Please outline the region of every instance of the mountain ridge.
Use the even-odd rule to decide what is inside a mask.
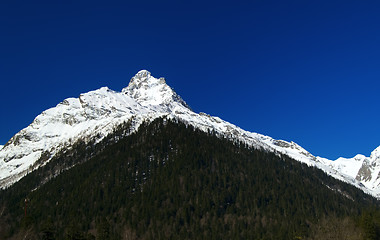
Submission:
[[[159,117],[165,116],[172,119],[178,119],[203,131],[215,131],[219,136],[237,141],[241,141],[253,147],[285,154],[296,160],[321,169],[330,175],[338,179],[349,183],[376,197],[380,197],[380,181],[379,177],[380,167],[380,147],[374,150],[370,157],[358,155],[351,159],[340,158],[334,161],[314,156],[296,143],[282,140],[276,140],[268,136],[244,130],[219,118],[203,113],[195,113],[175,91],[167,85],[164,78],[154,78],[148,70],[141,70],[131,79],[127,87],[118,92],[105,87],[82,94],[77,98],[67,98],[55,107],[46,110],[36,117],[32,123],[12,137],[0,151],[0,188],[6,188],[30,172],[47,163],[57,152],[70,147],[74,143],[79,140],[89,141],[94,139],[98,142],[111,133],[118,125],[134,118],[132,129],[137,130],[142,121],[151,121]]]

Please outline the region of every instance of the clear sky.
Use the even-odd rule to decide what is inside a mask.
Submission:
[[[380,144],[380,114],[379,107],[380,65],[380,1],[262,1],[41,1],[14,1],[0,2],[0,104],[1,108],[0,127],[0,144],[4,144],[17,132],[31,123],[37,115],[68,97],[77,97],[82,93],[105,86],[118,91],[127,85],[131,77],[140,69],[147,69],[156,77],[165,77],[169,85],[197,112],[205,112],[221,118],[250,131],[261,133],[279,139],[296,142],[315,155],[335,159],[340,156],[351,157],[358,153],[367,155]]]

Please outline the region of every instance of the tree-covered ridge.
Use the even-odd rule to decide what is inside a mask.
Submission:
[[[10,188],[0,192],[0,239],[17,239],[26,236],[30,239],[302,239],[327,239],[324,237],[347,233],[346,239],[377,239],[380,224],[376,215],[377,201],[354,187],[336,180],[317,169],[308,167],[283,155],[252,149],[241,143],[217,137],[212,133],[205,133],[183,123],[165,119],[158,119],[153,122],[142,124],[137,132],[126,137],[130,124],[126,123],[101,143],[96,145],[78,142],[72,150],[62,153],[48,164],[27,176]],[[65,170],[62,164],[75,163],[75,167]],[[365,214],[361,213],[370,206],[376,209]],[[48,177],[51,181],[41,184]],[[57,171],[62,173],[52,178]],[[28,210],[25,217],[25,205]]]

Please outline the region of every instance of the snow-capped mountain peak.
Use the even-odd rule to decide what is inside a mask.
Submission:
[[[161,85],[165,84],[165,81],[161,82],[157,79],[153,77],[152,77],[150,72],[146,70],[141,70],[133,77],[131,79],[127,87],[122,90],[122,92],[128,92],[136,94],[138,89],[143,88],[146,90],[154,86]]]
[[[150,105],[159,105],[169,98],[173,94],[171,89],[165,82],[164,78],[157,79],[151,76],[150,72],[145,70],[141,70],[131,79],[129,85],[121,91],[124,93],[139,101],[143,106]]]
[[[165,79],[162,77],[157,79],[153,77],[149,71],[145,70],[141,70],[130,80],[129,85],[121,91],[133,98],[143,106],[149,106],[147,105],[155,106],[168,107],[173,110],[174,105],[179,104],[189,108],[185,102],[180,96],[176,94],[172,88],[167,85]]]
[[[287,155],[296,160],[321,169],[332,176],[336,178],[354,185],[375,196],[380,198],[380,147],[374,150],[369,158],[359,154],[353,159],[341,158],[335,161],[314,156],[296,143],[278,140],[256,133],[246,131],[217,117],[202,113],[194,113],[186,103],[172,88],[168,86],[164,78],[154,78],[149,71],[141,70],[131,79],[127,87],[123,88],[121,92],[114,91],[106,87],[96,90],[81,94],[78,98],[67,98],[56,106],[43,112],[28,126],[12,137],[4,147],[0,148],[0,189],[9,186],[20,179],[28,173],[47,163],[60,151],[68,149],[77,141],[87,142],[94,139],[96,144],[123,123],[132,120],[131,132],[136,131],[143,121],[152,121],[160,116],[172,119],[176,119],[193,126],[203,131],[210,131],[221,137],[243,142],[253,147]]]

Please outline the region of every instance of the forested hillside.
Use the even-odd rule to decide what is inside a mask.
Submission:
[[[43,167],[25,177],[8,189],[0,191],[0,239],[227,239],[329,239],[377,239],[380,235],[380,219],[378,211],[378,201],[352,186],[338,181],[318,169],[309,167],[286,156],[250,148],[242,143],[216,137],[212,132],[205,133],[183,123],[160,118],[150,123],[143,123],[137,132],[128,136],[129,122],[123,125],[99,144],[78,142],[72,150],[64,151]],[[72,162],[77,165],[68,169]]]

